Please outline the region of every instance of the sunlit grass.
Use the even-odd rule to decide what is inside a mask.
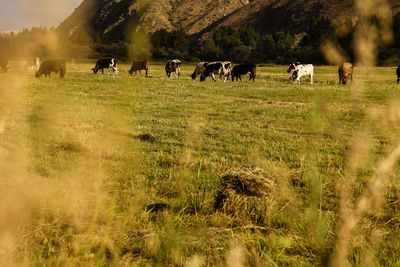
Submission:
[[[68,65],[65,80],[56,77],[36,79],[28,71],[0,74],[1,105],[0,118],[5,125],[0,137],[2,181],[0,185],[2,219],[0,223],[0,253],[7,256],[4,263],[71,264],[106,264],[173,265],[198,264],[221,265],[238,255],[248,265],[326,265],[335,249],[341,218],[339,206],[342,184],[348,185],[348,202],[354,204],[366,189],[379,163],[398,145],[400,92],[393,68],[355,68],[354,79],[366,85],[360,97],[355,98],[352,85],[338,86],[337,67],[315,67],[315,85],[304,79],[300,85],[290,84],[286,66],[258,67],[256,82],[192,81],[189,76],[195,65],[183,66],[183,78],[166,79],[162,65],[151,65],[148,78],[128,75],[129,65],[121,64],[118,77],[107,71],[104,75],[91,73],[92,64],[74,63]],[[363,264],[371,251],[377,264],[392,265],[399,263],[399,204],[398,163],[387,181],[383,209],[371,210],[357,226],[348,259],[351,264]],[[269,195],[271,203],[261,221],[245,215],[236,216],[214,208],[215,198],[223,183],[222,178],[227,173],[257,169],[276,186]],[[156,203],[165,204],[166,209],[159,213],[146,212],[147,205]],[[20,220],[16,214],[24,214]]]

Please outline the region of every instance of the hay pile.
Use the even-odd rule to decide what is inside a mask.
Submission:
[[[222,185],[216,194],[214,207],[215,209],[242,220],[249,220],[254,223],[259,224],[263,224],[266,222],[268,211],[274,203],[273,193],[276,187],[276,182],[274,178],[269,177],[265,171],[259,168],[246,168],[244,169],[235,169],[226,173],[222,177]]]

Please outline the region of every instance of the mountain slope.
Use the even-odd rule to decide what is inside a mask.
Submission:
[[[136,0],[84,0],[71,16],[60,24],[59,29],[66,33],[70,38],[82,41],[99,38],[108,41],[122,38],[126,31],[131,30],[140,24],[150,32],[164,28],[168,30],[182,28],[186,32],[201,39],[207,38],[221,25],[239,26],[252,24],[261,33],[271,33],[280,30],[288,31],[294,34],[304,32],[313,16],[325,15],[334,21],[356,17],[357,13],[353,0],[253,0],[205,0],[201,1],[185,0],[160,0],[156,1]],[[393,12],[400,12],[400,0],[390,0]]]

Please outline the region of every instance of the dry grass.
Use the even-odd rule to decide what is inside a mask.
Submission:
[[[228,83],[192,82],[189,76],[195,66],[185,66],[182,80],[166,80],[162,65],[152,65],[149,78],[127,76],[129,66],[122,64],[120,76],[90,74],[90,64],[69,64],[66,79],[35,79],[31,73],[11,71],[0,76],[0,119],[3,126],[0,135],[1,182],[0,187],[0,249],[2,265],[183,265],[192,266],[234,264],[254,266],[273,265],[320,265],[336,261],[335,255],[342,255],[349,264],[366,264],[395,265],[400,261],[397,252],[400,247],[398,231],[399,222],[398,149],[399,112],[398,103],[400,96],[392,68],[355,68],[355,79],[364,86],[357,100],[352,92],[352,86],[338,86],[337,67],[316,67],[316,84],[289,85],[284,66],[260,67],[257,82]],[[162,206],[159,211],[150,210],[156,203]]]

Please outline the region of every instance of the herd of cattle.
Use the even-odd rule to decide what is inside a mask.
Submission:
[[[205,81],[207,77],[211,76],[212,81],[216,81],[216,75],[225,82],[229,80],[236,81],[241,80],[241,76],[249,74],[250,76],[249,80],[255,80],[256,74],[256,64],[241,64],[233,66],[231,62],[225,61],[217,61],[215,62],[201,62],[197,64],[194,71],[191,75],[191,79],[195,80],[200,76],[200,81]],[[64,77],[66,72],[66,61],[57,59],[44,61],[40,64],[40,59],[36,57],[28,65],[36,67],[35,77],[39,78],[43,75],[50,78],[51,72],[59,73],[61,79]],[[287,72],[293,74],[289,79],[294,83],[300,84],[300,77],[309,76],[311,84],[313,83],[314,73],[314,66],[311,64],[302,64],[296,62],[289,65]],[[92,70],[95,75],[100,69],[104,75],[104,69],[112,69],[113,73],[118,74],[117,61],[115,58],[102,58],[97,61],[95,66]],[[345,62],[340,65],[338,70],[339,78],[339,84],[346,84],[350,79],[352,82],[353,70],[353,63]],[[169,79],[174,71],[178,79],[181,75],[181,68],[182,62],[177,59],[167,61],[165,65],[166,75]],[[130,75],[137,74],[138,70],[141,76],[141,70],[145,71],[145,76],[148,77],[149,65],[149,61],[134,61],[129,71]],[[8,68],[8,61],[0,56],[0,72],[7,72]],[[397,83],[400,83],[400,66],[396,69],[397,79]]]

